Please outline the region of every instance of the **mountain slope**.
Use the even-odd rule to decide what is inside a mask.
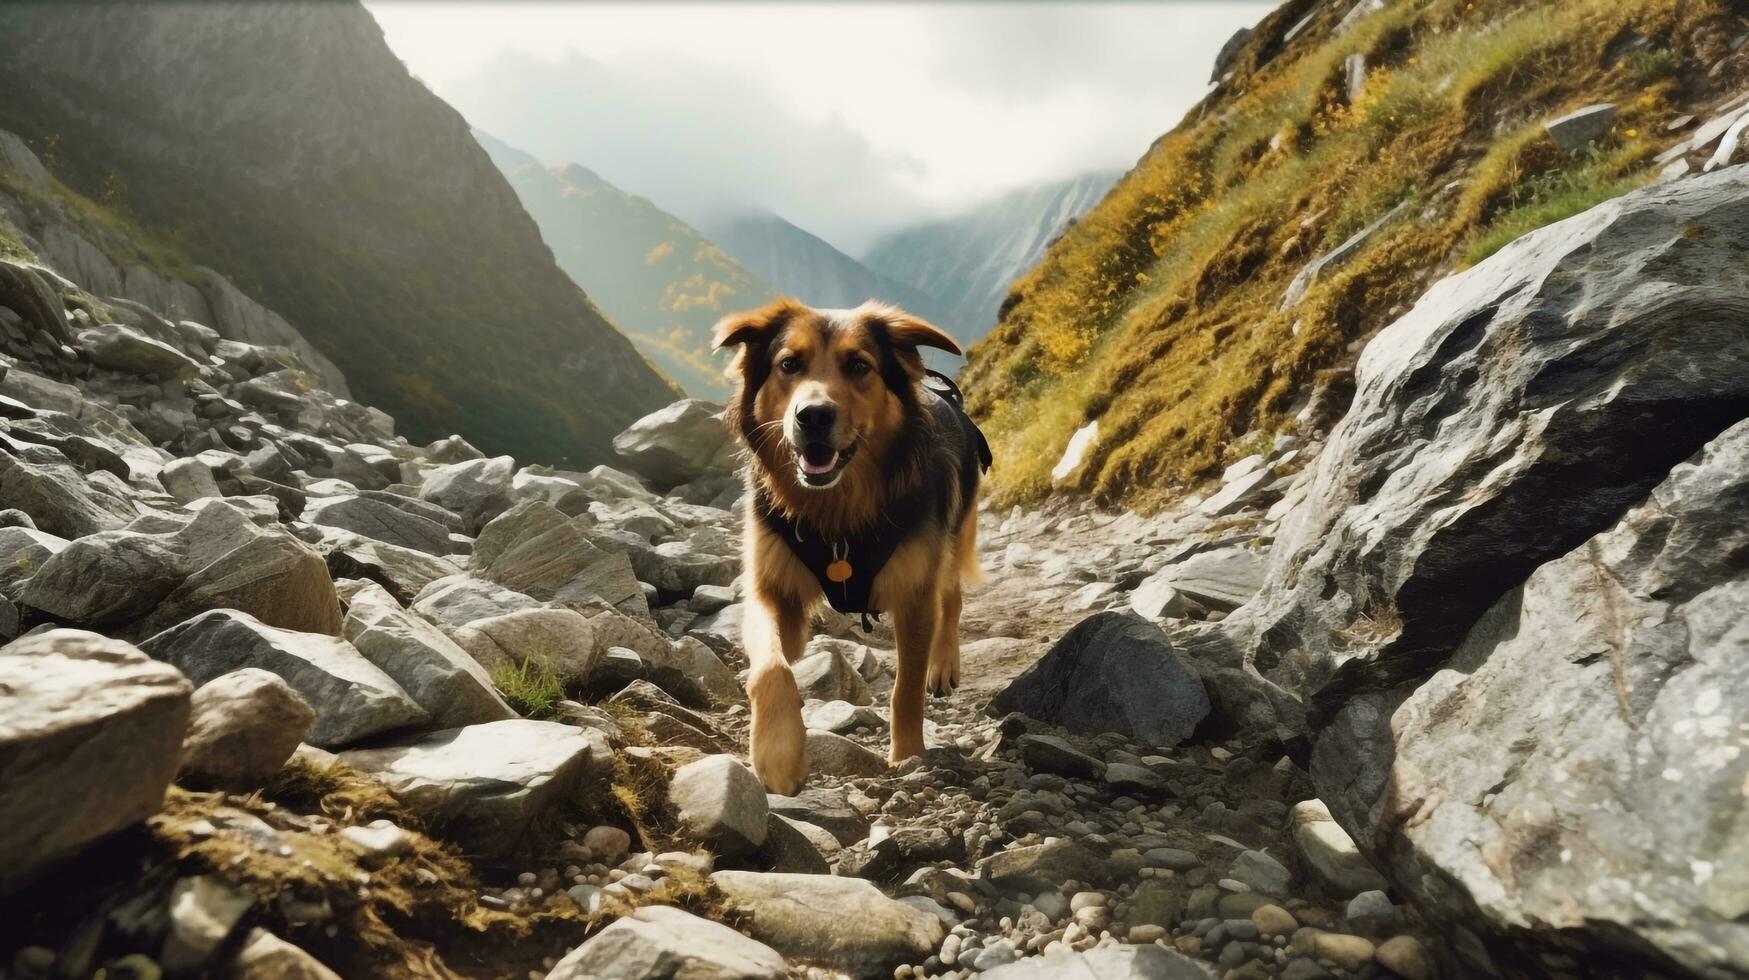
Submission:
[[[900,305],[912,313],[929,318],[952,330],[945,305],[936,297],[878,273],[818,237],[771,213],[739,217],[710,232],[710,237],[743,264],[782,293],[795,296],[808,305],[830,308],[854,307],[871,298]]]
[[[572,277],[646,355],[694,396],[721,400],[729,391],[723,364],[712,360],[710,328],[725,313],[758,305],[773,296],[774,290],[689,226],[643,198],[627,194],[576,163],[549,169],[531,156],[476,130],[474,134],[512,185],[564,271]]]
[[[426,91],[391,53],[371,16],[355,4],[281,5],[9,5],[0,12],[0,126],[25,136],[65,184],[136,219],[200,264],[212,266],[293,322],[346,373],[359,397],[392,411],[417,439],[458,431],[491,450],[544,460],[608,458],[613,433],[673,397],[673,390],[556,267],[535,226],[457,113]]]
[[[1730,44],[1746,30],[1741,8],[1715,0],[1459,0],[1346,4],[1291,0],[1262,21],[1239,49],[1220,84],[1022,278],[1000,323],[972,353],[965,378],[969,401],[997,447],[996,491],[1012,499],[1037,497],[1051,488],[1049,471],[1076,430],[1097,420],[1099,440],[1070,484],[1103,499],[1153,505],[1178,495],[1279,432],[1316,422],[1309,400],[1341,410],[1355,352],[1442,274],[1480,259],[1513,237],[1656,178],[1660,152],[1721,109],[1749,78],[1749,53]],[[1617,106],[1616,116],[1570,153],[1556,144],[1544,124],[1599,102]]]
[[[963,343],[978,340],[996,323],[999,309],[1014,279],[1036,263],[1050,242],[1102,198],[1120,176],[1115,173],[1092,173],[1073,179],[1016,190],[952,218],[912,226],[880,238],[864,257],[864,264],[876,272],[919,289],[939,299]]]

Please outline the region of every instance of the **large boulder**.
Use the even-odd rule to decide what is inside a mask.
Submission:
[[[476,575],[542,601],[568,605],[585,605],[598,600],[631,613],[648,614],[642,589],[626,555],[597,547],[582,519],[568,518],[544,501],[526,501],[491,522],[480,535],[469,567]]]
[[[341,632],[363,657],[392,678],[429,716],[433,727],[448,728],[514,718],[516,714],[502,699],[483,665],[427,620],[403,609],[384,589],[371,583],[353,591]]]
[[[124,527],[139,515],[139,509],[131,499],[111,486],[88,480],[71,464],[50,462],[34,463],[0,456],[0,499],[6,507],[19,509],[30,515],[39,529],[66,538],[75,538],[101,531]]]
[[[640,978],[644,980],[783,980],[788,974],[784,958],[771,948],[720,924],[672,907],[645,906],[613,922],[570,953],[546,976],[546,980],[598,980],[602,978]]]
[[[1728,430],[1608,530],[1542,567],[1488,610],[1441,670],[1405,698],[1398,692],[1352,698],[1318,746],[1313,769],[1329,782],[1337,772],[1360,775],[1362,785],[1344,799],[1352,813],[1359,806],[1368,841],[1419,908],[1453,932],[1512,935],[1539,952],[1580,947],[1643,975],[1669,972],[1673,963],[1698,976],[1749,972],[1749,736],[1749,524],[1749,424],[1748,420]],[[1480,943],[1471,950],[1475,969],[1524,973],[1540,960]],[[1375,762],[1361,754],[1395,749]],[[1368,793],[1383,778],[1390,791]]]
[[[114,323],[100,325],[80,331],[76,343],[97,366],[125,373],[165,379],[188,379],[200,374],[200,366],[185,354],[170,345],[147,336],[129,327]]]
[[[1080,733],[1114,732],[1158,748],[1169,748],[1187,739],[1210,711],[1210,700],[1197,675],[1181,664],[1168,639],[1157,626],[1134,615],[1106,611],[1087,618],[1068,632],[1049,652],[995,697],[991,707],[998,712],[1015,712]]]
[[[896,965],[921,962],[939,948],[945,930],[938,916],[888,897],[867,880],[829,875],[732,871],[713,873],[712,880],[728,904],[746,915],[744,926],[750,935],[786,956],[820,964],[859,977],[890,977]]]
[[[279,675],[316,711],[316,721],[308,736],[310,743],[327,749],[344,746],[371,735],[427,721],[427,714],[386,674],[363,657],[348,643],[335,637],[274,628],[236,610],[211,610],[144,640],[140,647],[153,656],[172,664],[200,685],[235,670],[254,666]]]
[[[640,419],[614,438],[613,448],[628,469],[662,489],[689,482],[711,473],[726,472],[733,466],[733,444],[730,433],[723,421],[723,406],[697,399],[686,399],[674,403]]]
[[[5,692],[5,709],[0,712],[0,854],[0,892],[15,887],[40,868],[108,834],[134,824],[157,812],[177,768],[194,687],[172,666],[154,661],[127,643],[80,631],[54,630],[23,638],[0,649],[0,690]]]
[[[247,613],[268,625],[294,631],[338,635],[342,612],[325,560],[311,548],[285,532],[265,530],[192,572],[137,628],[135,636],[166,628],[206,610],[227,609]]]
[[[311,731],[317,715],[307,702],[278,675],[252,666],[224,674],[202,685],[194,694],[179,779],[186,784],[203,788],[214,787],[245,793],[260,789],[280,770]]]
[[[1518,240],[1486,262],[1437,284],[1361,353],[1354,403],[1320,455],[1304,499],[1283,522],[1259,596],[1197,641],[1191,652],[1305,697],[1317,794],[1375,864],[1427,914],[1454,931],[1472,970],[1541,974],[1550,955],[1581,970],[1728,974],[1749,968],[1742,861],[1721,851],[1743,820],[1743,753],[1710,734],[1742,723],[1744,640],[1717,611],[1741,585],[1742,552],[1726,553],[1729,506],[1700,503],[1695,473],[1713,482],[1703,495],[1730,501],[1742,465],[1735,433],[1673,476],[1671,471],[1744,417],[1749,406],[1749,302],[1740,243],[1749,233],[1749,168],[1737,167],[1636,192]]]
[[[341,761],[382,781],[400,801],[418,813],[437,832],[479,858],[499,858],[513,853],[524,841],[531,824],[543,816],[583,802],[576,797],[592,752],[606,751],[606,743],[589,730],[558,723],[517,719],[434,732],[402,744],[341,752]]]

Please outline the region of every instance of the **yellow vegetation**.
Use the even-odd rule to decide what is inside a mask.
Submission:
[[[1395,318],[1436,278],[1483,257],[1518,235],[1647,181],[1671,116],[1741,87],[1742,70],[1706,74],[1744,27],[1715,0],[1436,0],[1425,4],[1394,4],[1337,35],[1345,5],[1327,5],[1308,29],[1272,57],[1268,44],[1312,7],[1292,1],[1266,19],[1235,63],[1232,78],[1155,145],[1131,173],[1014,285],[998,328],[971,352],[965,380],[972,407],[997,447],[996,494],[1004,502],[1036,498],[1050,488],[1048,472],[1076,427],[1098,418],[1102,432],[1073,488],[1150,509],[1182,493],[1238,455],[1238,440],[1285,431],[1319,372],[1350,362],[1359,343]],[[1545,136],[1543,120],[1604,100],[1621,106],[1615,129],[1589,152],[1568,157]],[[1279,309],[1288,284],[1308,262],[1405,203],[1403,217],[1380,228],[1349,261],[1320,276],[1298,303]],[[1363,94],[1350,103],[1346,64],[1357,53],[1368,65]]]

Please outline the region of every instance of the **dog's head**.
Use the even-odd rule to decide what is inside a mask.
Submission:
[[[714,330],[716,348],[739,347],[735,370],[740,382],[737,404],[730,413],[746,443],[770,474],[791,473],[798,488],[830,490],[853,468],[877,468],[917,402],[919,382],[924,370],[919,348],[929,346],[959,354],[959,346],[940,329],[897,308],[871,302],[851,310],[816,310],[786,298],[753,311],[725,317]]]

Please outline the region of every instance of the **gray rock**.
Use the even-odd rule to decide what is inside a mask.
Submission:
[[[532,663],[552,668],[568,690],[579,689],[588,684],[606,649],[597,639],[589,621],[572,609],[532,608],[476,620],[451,632],[455,642],[474,660],[489,669]]]
[[[1251,27],[1240,27],[1221,47],[1217,53],[1209,80],[1210,84],[1219,83],[1252,35],[1253,31]]]
[[[581,782],[593,753],[610,753],[605,740],[587,730],[560,723],[515,719],[429,733],[401,744],[340,752],[340,761],[376,777],[404,804],[416,812],[444,838],[456,842],[471,855],[484,859],[507,857],[524,845],[532,823],[580,803]]]
[[[1234,861],[1230,877],[1250,887],[1253,891],[1275,897],[1287,897],[1292,877],[1291,872],[1279,861],[1262,851],[1247,850],[1240,853]]]
[[[1162,569],[1143,580],[1129,596],[1129,605],[1132,611],[1145,619],[1155,621],[1168,617],[1182,617],[1191,612],[1195,606],[1176,590],[1170,581],[1172,570]]]
[[[807,756],[811,771],[837,777],[871,777],[885,774],[888,768],[886,757],[840,735],[829,732],[809,730],[806,734]]]
[[[686,399],[672,404],[640,419],[613,439],[613,448],[628,469],[649,480],[661,489],[692,481],[709,474],[727,472],[732,468],[733,443],[722,417],[723,406],[697,399]]]
[[[1294,838],[1305,866],[1324,889],[1336,897],[1347,898],[1364,891],[1386,889],[1388,884],[1359,851],[1352,838],[1335,821],[1322,801],[1313,799],[1296,804],[1291,814]]]
[[[54,630],[25,637],[0,648],[0,689],[6,692],[6,709],[0,713],[0,820],[0,893],[18,887],[44,867],[113,832],[137,823],[161,809],[166,789],[175,773],[188,720],[193,686],[171,666],[155,662],[127,643],[76,630]]]
[[[164,487],[179,503],[186,504],[195,500],[222,496],[211,469],[206,463],[194,458],[181,458],[167,462],[159,473],[159,480]]]
[[[200,365],[174,347],[120,324],[110,323],[79,331],[77,344],[97,366],[126,373],[166,379],[185,379],[195,377],[200,372]]]
[[[650,980],[782,980],[789,974],[782,954],[725,926],[675,908],[649,905],[618,919],[568,954],[547,976],[545,980],[603,980],[607,978],[646,978]]]
[[[766,800],[769,812],[825,830],[842,845],[852,844],[868,836],[868,821],[862,814],[852,807],[842,789],[808,788],[791,797],[768,793]]]
[[[405,610],[382,588],[371,583],[356,590],[350,597],[342,634],[360,654],[394,680],[429,716],[431,725],[445,729],[514,718],[516,714],[502,699],[483,665],[429,622]]]
[[[309,499],[301,517],[307,522],[345,529],[375,540],[435,555],[446,555],[462,550],[451,538],[448,529],[441,524],[379,500],[355,496],[339,496]]]
[[[689,834],[725,854],[746,854],[755,851],[766,840],[768,808],[764,789],[753,772],[732,756],[712,755],[687,764],[675,772],[669,784],[669,804],[682,828]]]
[[[207,610],[228,609],[251,615],[266,625],[294,631],[338,635],[341,623],[340,605],[326,563],[314,550],[281,530],[258,531],[240,544],[214,555],[213,548],[198,540],[183,543],[194,571],[134,628],[136,636],[162,630]],[[235,541],[236,528],[228,528],[217,546]],[[217,514],[230,509],[223,506],[207,508]],[[200,558],[209,556],[211,560],[202,566]]]
[[[178,879],[172,887],[168,908],[169,928],[158,960],[166,972],[180,976],[199,974],[219,950],[254,904],[254,897],[213,874]]]
[[[1399,921],[1398,909],[1383,890],[1372,890],[1355,895],[1346,905],[1345,917],[1349,925],[1360,931],[1370,934],[1393,928]]]
[[[520,503],[490,523],[476,543],[470,565],[473,574],[545,602],[578,606],[600,601],[637,615],[647,614],[643,591],[625,554],[600,548],[580,519],[570,519],[542,501]]]
[[[0,465],[6,467],[0,474],[0,500],[30,515],[39,529],[69,539],[123,527],[139,516],[139,510],[132,500],[112,488],[87,479],[73,466],[63,463],[33,463],[7,458]]]
[[[9,595],[18,596],[18,584],[37,574],[51,557],[67,547],[69,542],[62,538],[30,527],[13,525],[0,528],[0,590]]]
[[[885,720],[873,707],[854,705],[842,699],[822,702],[811,702],[803,706],[804,723],[808,729],[829,732],[842,735],[861,727],[881,729],[887,725]]]
[[[476,532],[509,507],[511,483],[515,469],[514,460],[508,456],[469,460],[435,467],[425,472],[419,491],[419,497],[444,507],[462,517],[470,531]]]
[[[772,813],[768,819],[766,838],[760,852],[774,872],[814,874],[831,874],[832,870],[827,854],[836,854],[840,847],[839,843],[822,829]]]
[[[349,532],[335,530],[323,535],[327,563],[332,577],[367,579],[381,585],[399,600],[410,603],[435,581],[458,575],[461,569],[451,560],[365,538]]]
[[[331,636],[297,632],[268,626],[248,614],[230,610],[210,610],[149,638],[140,645],[148,654],[174,665],[199,685],[243,667],[258,667],[279,675],[316,711],[316,721],[307,740],[323,749],[343,746],[375,734],[427,721],[426,713],[387,675],[360,655],[349,643]]]
[[[1229,611],[1249,601],[1262,586],[1265,567],[1263,560],[1256,552],[1244,547],[1230,547],[1197,554],[1163,570],[1166,582],[1185,597],[1202,606],[1216,610]]]
[[[992,980],[1210,980],[1215,974],[1196,960],[1157,945],[1115,945],[1074,953],[1059,953],[1027,958],[981,975]]]
[[[202,685],[194,692],[188,732],[183,743],[179,782],[199,788],[219,788],[246,794],[262,788],[283,766],[310,733],[317,715],[308,703],[280,677],[268,671],[251,667],[224,674]]]
[[[1721,606],[1740,608],[1741,559],[1722,557],[1735,532],[1729,508],[1701,502],[1742,492],[1735,435],[1691,466],[1678,466],[1742,417],[1749,390],[1738,241],[1749,232],[1749,169],[1730,168],[1632,193],[1517,241],[1484,263],[1432,286],[1411,312],[1378,334],[1360,355],[1354,403],[1321,452],[1306,497],[1281,526],[1263,592],[1192,648],[1201,658],[1258,673],[1308,700],[1317,794],[1388,878],[1441,926],[1486,932],[1485,942],[1460,946],[1473,971],[1539,970],[1541,943],[1559,930],[1563,950],[1586,950],[1576,969],[1659,971],[1647,950],[1696,974],[1746,969],[1742,943],[1723,940],[1743,908],[1741,876],[1721,875],[1719,827],[1738,817],[1745,759],[1723,763],[1713,726],[1742,724],[1738,637]]]
[[[1154,625],[1129,614],[1096,613],[1073,628],[1042,658],[997,695],[991,706],[999,712],[1017,712],[1085,735],[1109,730],[1154,747],[1169,748],[1186,739],[1211,708],[1200,680],[1180,663],[1165,635]]]
[[[855,705],[868,705],[871,699],[866,682],[838,649],[826,648],[798,660],[793,666],[793,673],[802,698],[827,701],[842,700]]]
[[[1059,838],[1042,844],[1014,847],[1001,851],[978,863],[980,875],[999,887],[1035,892],[1072,879],[1082,880],[1091,875],[1095,876],[1100,863],[1087,849],[1066,838]]]
[[[1033,771],[1052,773],[1068,778],[1087,779],[1100,779],[1107,767],[1103,762],[1082,752],[1065,740],[1056,736],[1039,734],[1026,734],[1017,740],[1023,762]]]
[[[1576,153],[1585,149],[1593,142],[1609,133],[1617,114],[1617,106],[1613,104],[1598,104],[1583,108],[1544,123],[1544,128],[1559,148],[1568,153]]]
[[[785,956],[817,963],[861,977],[890,977],[896,964],[920,962],[938,948],[945,931],[938,917],[888,898],[866,880],[829,875],[773,874],[742,871],[717,871],[711,878],[728,903],[746,915],[745,928],[752,937],[771,946]]]
[[[693,637],[683,637],[672,644],[673,655],[669,663],[719,706],[746,702],[745,693],[736,675],[709,646]],[[660,668],[669,664],[657,664]]]
[[[542,603],[521,593],[472,576],[458,574],[435,580],[425,586],[416,596],[410,608],[451,633],[474,622],[522,610],[548,608]]]
[[[47,558],[18,594],[20,603],[64,622],[94,628],[111,627],[143,617],[156,609],[183,582],[187,573],[186,562],[172,536],[144,534],[126,530],[109,530],[79,538]]]
[[[1356,257],[1381,229],[1404,215],[1410,202],[1405,200],[1331,250],[1308,263],[1290,283],[1279,305],[1279,310],[1285,311],[1297,304],[1320,278]]]

